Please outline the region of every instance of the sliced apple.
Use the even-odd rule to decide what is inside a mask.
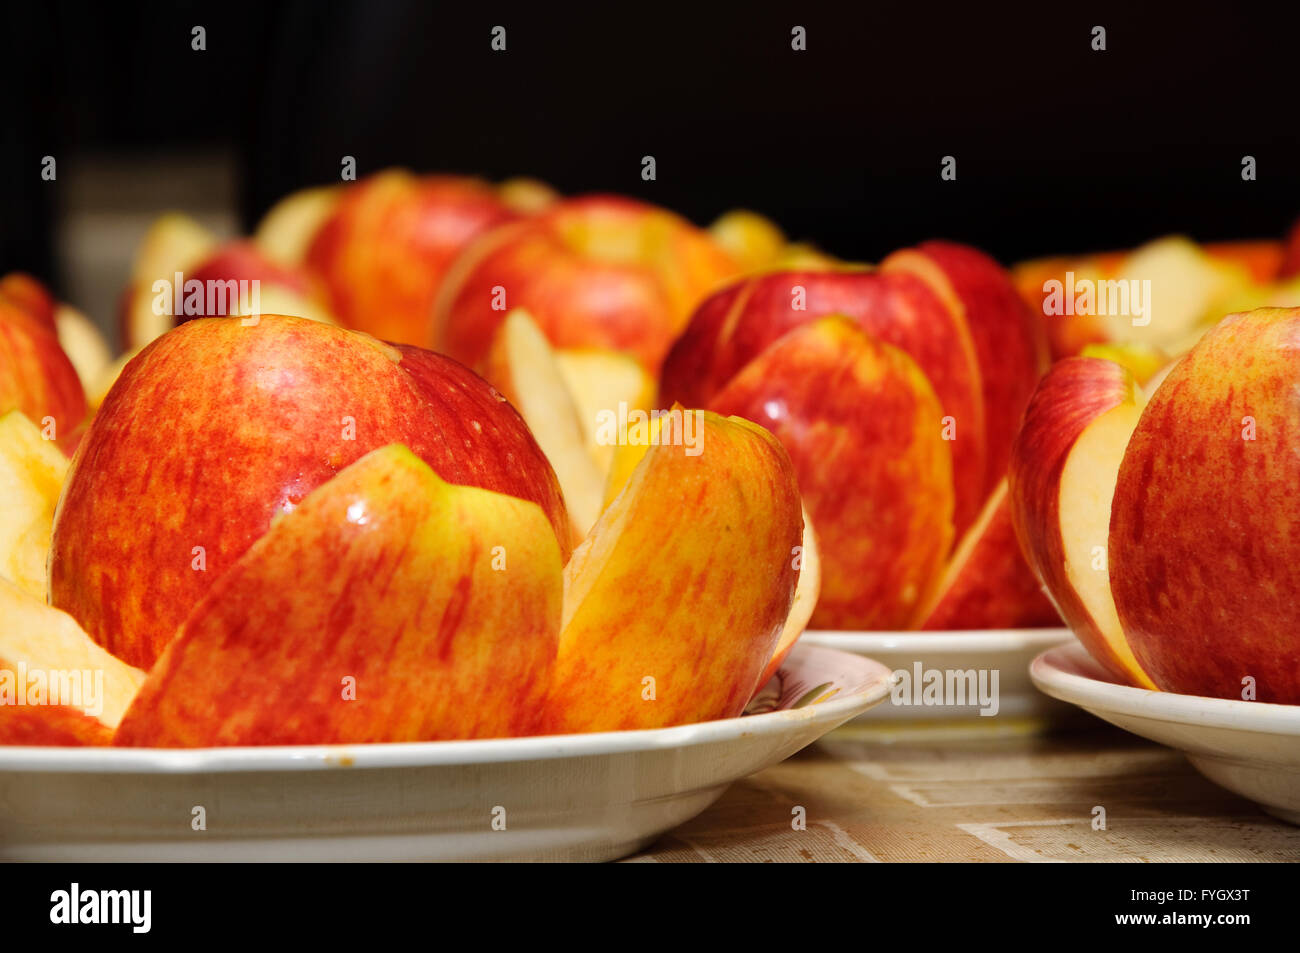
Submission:
[[[118,729],[115,744],[175,747],[234,745],[392,742],[509,736],[534,731],[554,659],[562,605],[561,554],[546,516],[536,504],[478,488],[447,484],[403,445],[391,445],[371,452],[307,495],[296,509],[278,518],[195,607],[158,661]]]
[[[758,682],[759,687],[766,684],[776,673],[794,645],[806,629],[814,612],[820,595],[821,579],[821,562],[814,528],[806,508],[803,512],[803,531],[799,554],[792,561],[798,565],[799,573],[794,599],[776,646]]]
[[[793,558],[802,537],[801,508],[792,465],[774,436],[751,423],[702,411],[690,411],[700,423],[696,455],[665,438],[646,452],[625,489],[606,511],[565,568],[564,618],[548,720],[552,732],[579,732],[662,727],[738,715],[753,694],[781,636],[794,599],[798,573]]]
[[[1049,371],[1032,398],[1013,451],[1009,477],[1013,525],[1026,558],[1055,601],[1059,612],[1091,654],[1116,677],[1144,688],[1156,687],[1138,662],[1119,622],[1108,573],[1108,545],[1112,499],[1125,450],[1147,399],[1127,369],[1107,360],[1080,357],[1061,360]]]
[[[621,352],[599,349],[579,349],[575,350],[556,350],[555,355],[559,369],[576,406],[586,439],[588,450],[603,476],[607,476],[612,466],[616,444],[600,442],[599,427],[602,413],[616,412],[622,404],[630,410],[650,411],[655,398],[656,382],[637,360]]]
[[[604,478],[589,450],[589,440],[555,354],[546,338],[526,311],[516,308],[507,317],[498,331],[481,370],[483,374],[519,411],[551,464],[559,481],[573,526],[575,542],[585,537],[600,515]]]
[[[11,581],[28,594],[43,601],[46,595],[46,562],[48,557],[54,513],[69,464],[68,459],[53,442],[44,439],[38,427],[19,411],[12,411],[0,418],[0,575]]]
[[[301,189],[290,194],[274,204],[261,219],[254,236],[254,241],[263,253],[280,264],[294,266],[301,265],[318,229],[332,213],[340,197],[341,187],[336,185]]]
[[[0,578],[0,611],[6,622],[0,629],[0,744],[49,745],[105,745],[145,679],[146,673],[122,662],[94,643],[69,615],[46,605],[43,601]]]
[[[61,305],[56,309],[55,318],[59,342],[74,367],[83,386],[87,391],[112,362],[112,352],[103,335],[90,319],[77,309]]]
[[[976,520],[960,541],[948,562],[939,585],[918,609],[912,627],[927,630],[1015,628],[1060,625],[1060,618],[1023,556],[1012,525],[1005,478],[995,488]]]
[[[771,265],[787,247],[786,238],[778,226],[763,215],[743,209],[737,209],[725,213],[709,226],[709,232],[717,244],[725,251],[747,272]]]
[[[1170,357],[1164,352],[1149,345],[1132,342],[1122,343],[1095,343],[1086,345],[1080,352],[1080,356],[1098,358],[1111,361],[1124,367],[1131,373],[1138,384],[1145,385],[1170,363]]]

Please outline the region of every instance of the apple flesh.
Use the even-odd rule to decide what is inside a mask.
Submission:
[[[1172,369],[1141,416],[1119,470],[1110,523],[1110,581],[1119,618],[1139,661],[1160,689],[1188,694],[1300,704],[1300,522],[1297,394],[1300,388],[1300,310],[1265,309],[1227,317]]]
[[[447,484],[407,448],[397,445],[376,449],[307,495],[299,507],[277,520],[196,605],[158,661],[116,731],[115,745],[187,747],[230,745],[402,742],[495,737],[532,733],[537,727],[556,651],[563,597],[560,552],[545,515],[535,504],[479,488]]]
[[[748,422],[700,411],[699,454],[665,440],[647,450],[627,485],[565,567],[564,615],[547,724],[552,733],[654,728],[739,715],[757,687],[789,616],[799,574],[793,560],[802,535],[800,499],[789,459],[772,435]]]
[[[911,627],[923,630],[996,629],[1054,626],[1061,624],[1060,618],[1022,554],[1012,523],[1006,482],[1004,478],[994,490],[979,516],[955,548],[939,584],[917,612]]]
[[[322,224],[332,214],[344,187],[335,185],[302,189],[285,196],[267,211],[259,223],[253,239],[260,251],[271,260],[285,266],[298,267],[303,265],[309,248]]]
[[[233,318],[191,320],[158,339],[127,364],[95,416],[75,458],[55,517],[50,566],[51,602],[74,616],[99,643],[133,665],[152,666],[193,606],[279,516],[294,509],[311,490],[374,448],[403,442],[447,481],[516,495],[541,505],[567,554],[570,522],[552,469],[520,417],[501,396],[468,369],[433,352],[387,345],[361,334],[299,318],[265,315],[253,326]]]
[[[587,436],[552,349],[527,312],[516,308],[501,326],[481,370],[482,375],[500,391],[520,413],[556,473],[572,523],[575,543],[583,540],[601,512],[604,478],[587,447]]]
[[[555,347],[561,349],[600,348],[629,353],[653,373],[698,302],[718,284],[737,273],[737,265],[707,234],[669,211],[620,197],[600,195],[560,200],[532,219],[497,231],[478,242],[457,262],[438,305],[439,323],[438,347],[472,367],[481,361],[508,309],[526,308]]]
[[[44,601],[46,594],[46,568],[55,509],[68,468],[68,458],[50,441],[44,440],[39,429],[19,411],[11,411],[0,418],[0,514],[0,574],[34,597]]]
[[[120,661],[95,644],[68,614],[49,607],[40,599],[0,579],[0,609],[6,624],[0,631],[0,745],[106,745],[147,674]]]
[[[603,440],[600,427],[603,414],[617,413],[620,406],[626,406],[629,413],[636,410],[649,413],[655,400],[656,383],[641,364],[627,355],[603,349],[580,349],[554,352],[559,371],[577,409],[587,449],[604,480],[612,469],[616,446]]]
[[[952,542],[953,485],[950,443],[943,438],[940,407],[934,390],[916,363],[904,351],[874,339],[848,318],[828,317],[798,328],[766,349],[711,400],[709,409],[746,418],[770,430],[791,454],[804,503],[817,530],[822,575],[820,600],[812,616],[813,627],[837,629],[897,629],[905,625],[936,580]]]
[[[1061,615],[1095,659],[1120,681],[1146,688],[1156,687],[1144,666],[1138,660],[1117,614],[1108,565],[1114,554],[1108,542],[1117,474],[1146,399],[1130,373],[1118,364],[1101,359],[1077,357],[1058,361],[1044,378],[1032,398],[1012,453],[1009,480],[1012,522],[1026,560],[1051,595]]]

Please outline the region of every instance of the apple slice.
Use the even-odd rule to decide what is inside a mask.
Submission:
[[[919,607],[912,626],[924,630],[1015,628],[1060,625],[1060,618],[1023,556],[1012,525],[1005,477],[995,488],[976,520],[955,549],[939,584],[928,599]]]
[[[43,601],[46,595],[46,568],[55,510],[70,461],[53,442],[43,438],[40,430],[20,411],[11,411],[0,418],[0,568],[0,574],[34,597]]]
[[[711,402],[710,409],[750,419],[774,432],[793,459],[803,500],[817,529],[822,573],[820,600],[811,622],[816,628],[895,629],[905,625],[937,580],[953,540],[954,487],[951,442],[944,439],[943,413],[934,389],[915,361],[906,352],[874,338],[849,319],[832,316],[802,326],[775,342],[735,376]]]
[[[603,477],[607,476],[612,466],[616,444],[600,442],[599,428],[602,413],[617,412],[621,404],[630,410],[650,411],[655,398],[656,383],[640,363],[628,355],[616,351],[592,349],[556,350],[555,356],[558,367],[577,408],[589,452]]]
[[[390,445],[371,452],[307,495],[295,510],[279,517],[195,607],[156,664],[114,736],[116,745],[178,746],[391,742],[494,737],[530,733],[536,725],[555,653],[562,606],[561,555],[546,515],[536,504],[478,488],[447,484],[403,445]]]
[[[69,615],[46,605],[44,601],[0,579],[0,611],[6,622],[0,629],[0,745],[106,745],[147,674],[122,662],[94,643]]]
[[[1078,357],[1061,360],[1049,371],[1032,398],[1012,454],[1009,481],[1013,523],[1025,557],[1054,600],[1059,612],[1091,654],[1115,676],[1130,684],[1152,689],[1156,687],[1135,657],[1116,612],[1107,565],[1112,499],[1125,449],[1142,412],[1146,398],[1127,369],[1107,360]]]
[[[517,308],[508,315],[495,336],[482,368],[482,375],[500,391],[520,413],[554,470],[561,487],[572,523],[575,543],[585,537],[600,514],[604,479],[588,448],[588,439],[559,365],[548,341],[526,311]]]
[[[260,221],[253,239],[260,250],[272,260],[282,265],[299,266],[304,262],[308,248],[322,224],[332,214],[339,199],[342,186],[335,185],[300,189],[283,198],[270,208]]]
[[[754,424],[702,411],[686,411],[699,428],[692,441],[680,440],[686,422],[661,427],[659,444],[648,449],[623,492],[608,508],[565,568],[564,620],[547,723],[554,732],[578,732],[661,727],[740,715],[778,645],[793,602],[798,573],[792,561],[802,536],[800,501],[790,460],[773,436]]]
[[[84,389],[88,391],[112,361],[112,352],[102,333],[86,315],[71,306],[59,305],[55,313],[57,335],[61,346],[75,369]]]
[[[803,512],[803,533],[798,555],[792,561],[800,571],[793,602],[774,651],[757,683],[760,688],[776,674],[785,658],[808,626],[819,599],[821,583],[821,561],[815,531],[806,508]]]
[[[61,347],[54,325],[36,317],[6,298],[0,297],[0,414],[16,409],[23,411],[32,420],[46,427],[48,417],[54,420],[56,438],[70,432],[82,422],[86,415],[85,394],[75,368]]]

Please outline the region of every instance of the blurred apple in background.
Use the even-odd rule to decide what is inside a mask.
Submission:
[[[620,196],[595,195],[558,201],[533,218],[493,232],[470,247],[450,272],[438,303],[437,346],[451,356],[472,366],[480,362],[507,310],[525,307],[556,349],[602,348],[631,354],[653,373],[698,302],[721,282],[736,274],[739,266],[707,233],[667,210]]]
[[[135,255],[129,282],[118,303],[118,320],[123,349],[130,350],[145,345],[174,326],[176,322],[170,313],[160,313],[154,306],[156,281],[174,282],[176,273],[183,274],[193,265],[209,256],[219,245],[216,235],[188,216],[180,213],[169,213],[160,217],[151,225]]]
[[[817,628],[895,629],[905,626],[936,580],[952,543],[953,482],[950,443],[942,439],[938,397],[919,367],[904,351],[870,337],[850,318],[828,317],[797,328],[765,349],[708,402],[710,409],[754,421],[771,431],[791,455],[803,500],[817,532],[821,563],[821,597],[811,619]]]
[[[389,341],[428,347],[435,346],[434,305],[450,265],[475,238],[520,216],[489,183],[473,178],[435,175],[417,176],[401,170],[387,170],[345,187],[319,224],[308,245],[304,265],[324,283],[332,310],[342,324]],[[482,354],[464,362],[472,365]]]
[[[303,265],[312,242],[320,228],[333,212],[347,186],[341,185],[330,185],[302,189],[291,193],[280,200],[263,216],[254,233],[253,240],[264,256],[281,265],[296,268]]]
[[[281,514],[292,511],[312,489],[373,448],[403,442],[446,480],[512,494],[540,504],[567,554],[570,523],[554,473],[520,417],[500,395],[464,367],[431,352],[385,345],[367,336],[303,319],[264,315],[255,326],[233,318],[191,320],[158,339],[127,364],[96,415],[74,461],[55,520],[50,567],[51,602],[76,617],[96,641],[132,665],[151,666],[199,598]]]
[[[51,439],[57,439],[64,448],[86,416],[85,394],[76,369],[61,346],[56,324],[34,316],[6,297],[0,296],[0,414],[19,409]]]
[[[1119,465],[1110,522],[1110,580],[1118,616],[1138,661],[1161,689],[1190,694],[1295,704],[1300,702],[1300,480],[1300,310],[1267,309],[1227,316],[1173,368],[1142,413]]]

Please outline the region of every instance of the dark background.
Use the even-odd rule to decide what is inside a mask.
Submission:
[[[21,267],[59,283],[50,222],[56,185],[39,179],[41,155],[152,155],[225,148],[237,157],[239,218],[247,228],[279,195],[299,186],[338,179],[341,156],[356,156],[359,175],[393,165],[503,177],[529,173],[567,192],[616,190],[671,206],[702,224],[733,206],[752,207],[776,219],[791,235],[853,260],[875,260],[896,247],[938,235],[969,241],[1008,261],[1047,253],[1126,247],[1175,230],[1203,240],[1280,235],[1300,211],[1300,133],[1295,18],[1265,5],[1195,5],[1137,9],[1095,3],[1014,9],[974,3],[951,11],[925,3],[859,6],[623,4],[549,13],[545,6],[303,1],[282,3],[34,4],[5,11],[0,272]],[[790,29],[798,23],[808,30],[807,52],[790,50]],[[958,181],[940,181],[940,159],[956,156]],[[656,156],[658,181],[642,182],[640,159]],[[1241,158],[1257,157],[1258,181],[1241,181]],[[490,30],[506,26],[508,51],[490,50]],[[1107,27],[1107,51],[1090,49],[1092,26]],[[190,28],[207,29],[207,51],[192,51]]]

